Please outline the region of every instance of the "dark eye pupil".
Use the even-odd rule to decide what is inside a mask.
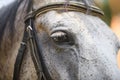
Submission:
[[[57,31],[53,33],[52,32],[51,37],[52,41],[59,45],[73,45],[74,44],[74,40],[71,34],[67,32],[63,31]]]
[[[69,42],[69,38],[67,34],[65,32],[61,32],[60,31],[53,33],[51,36],[52,40],[57,43],[68,42]]]
[[[67,35],[63,35],[61,36],[56,36],[57,40],[57,42],[69,42],[69,39]]]

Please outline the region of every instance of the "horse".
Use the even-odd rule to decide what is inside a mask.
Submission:
[[[95,5],[92,0],[86,1],[88,0],[31,0],[15,0],[14,2],[0,10],[0,80],[38,80],[36,79],[43,80],[120,80],[120,71],[117,65],[117,61],[116,59],[117,53],[120,47],[120,42],[116,36],[109,27],[103,20],[101,17],[103,14]]]

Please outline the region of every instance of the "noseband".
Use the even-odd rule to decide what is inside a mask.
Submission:
[[[43,6],[36,10],[32,11],[26,15],[25,20],[25,29],[22,42],[21,41],[21,45],[17,55],[15,63],[14,68],[13,80],[19,80],[19,77],[21,66],[25,52],[26,52],[27,43],[29,42],[29,44],[31,52],[31,56],[35,66],[36,72],[37,70],[38,80],[52,80],[52,78],[50,76],[46,66],[45,65],[43,58],[42,51],[41,45],[39,40],[38,39],[36,31],[34,24],[34,19],[40,15],[53,10],[56,11],[64,12],[71,11],[86,13],[87,9],[86,5],[82,3],[71,2],[67,3],[67,6],[65,6],[65,2],[60,2],[58,3],[54,3]],[[98,17],[102,18],[104,14],[103,13],[100,9],[94,6],[89,6],[90,12],[88,15],[98,16]]]

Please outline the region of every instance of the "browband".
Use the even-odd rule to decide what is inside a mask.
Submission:
[[[62,2],[57,2],[55,3],[50,3],[46,5],[40,7],[40,8],[29,13],[25,16],[25,21],[31,18],[33,18],[37,17],[42,14],[52,10],[59,11],[74,11],[79,12],[86,13],[87,9],[86,5],[83,3],[78,2],[80,3],[77,2],[68,2],[70,3]],[[102,11],[97,7],[93,6],[89,6],[90,8],[90,15],[97,16],[101,18],[103,18],[104,14],[103,11]],[[67,4],[67,6],[64,5]]]

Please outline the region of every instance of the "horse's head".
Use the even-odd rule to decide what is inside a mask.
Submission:
[[[106,24],[99,18],[95,16],[85,14],[85,13],[74,11],[70,11],[66,9],[62,10],[51,10],[39,15],[35,18],[34,23],[36,29],[39,42],[42,49],[43,62],[44,62],[47,73],[53,80],[119,80],[120,78],[118,74],[120,74],[120,72],[117,66],[116,56],[117,54],[118,49],[120,45],[116,37]],[[36,0],[34,6],[38,6],[42,4],[36,1],[38,0]],[[63,7],[69,6],[69,4],[65,4]],[[45,4],[47,4],[48,1],[47,0]],[[50,2],[54,2],[54,0],[52,1]]]
[[[120,70],[118,69],[117,64],[116,58],[117,52],[120,46],[120,44],[117,38],[105,23],[99,18],[102,16],[102,12],[98,8],[94,7],[93,0],[20,0],[16,0],[15,2],[2,10],[0,14],[0,80],[11,80],[14,76],[14,80],[19,80],[18,77],[22,80],[28,80],[28,78],[31,80],[36,80],[37,77],[36,72],[41,79],[41,74],[43,70],[44,75],[42,77],[46,76],[47,80],[119,80],[120,78],[119,73],[120,75]],[[33,13],[29,10],[32,6]],[[24,23],[24,17],[26,20],[26,26]],[[25,28],[25,32],[24,37],[23,37],[24,29]],[[79,4],[74,2],[76,1],[80,2]],[[13,71],[15,76],[12,75]],[[31,13],[26,14],[30,11]],[[20,45],[21,42],[21,47]]]

